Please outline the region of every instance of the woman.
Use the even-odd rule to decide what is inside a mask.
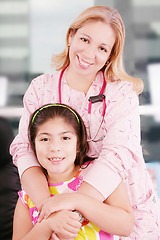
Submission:
[[[31,149],[27,136],[27,126],[29,122],[30,115],[39,107],[50,102],[54,103],[59,102],[65,103],[71,106],[80,114],[84,121],[88,132],[88,140],[90,144],[90,156],[98,158],[84,179],[84,181],[79,190],[80,193],[83,193],[95,198],[100,201],[104,201],[116,188],[123,179],[126,184],[134,212],[135,222],[133,231],[129,237],[120,239],[159,239],[159,216],[158,200],[154,192],[151,180],[145,165],[140,144],[140,122],[138,108],[138,99],[137,94],[141,92],[143,88],[143,84],[141,80],[129,76],[124,69],[122,58],[125,34],[123,22],[118,12],[114,9],[104,6],[96,6],[87,9],[72,23],[67,33],[65,50],[60,55],[53,57],[53,62],[57,67],[57,72],[52,75],[46,74],[34,79],[28,89],[24,97],[24,112],[20,122],[20,128],[19,133],[11,145],[11,152],[13,156],[14,162],[18,166],[24,188],[29,194],[40,210],[44,202],[49,196],[47,184]],[[39,181],[41,181],[41,193],[37,197],[36,186],[38,186]],[[92,102],[87,100],[92,96],[102,94],[101,96],[91,98]],[[31,188],[30,181],[33,183]]]

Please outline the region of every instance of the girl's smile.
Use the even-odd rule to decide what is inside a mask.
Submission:
[[[59,181],[59,177],[63,181],[67,180],[74,176],[76,172],[75,162],[77,150],[77,137],[74,130],[72,126],[62,118],[56,117],[57,118],[50,119],[45,122],[38,127],[38,131],[35,140],[35,144],[36,154],[38,159],[41,166],[47,170],[48,176],[48,180],[51,184]]]
[[[53,163],[51,164],[56,164],[54,165],[59,164],[64,160],[64,158],[60,158],[52,157],[54,158],[49,158],[47,159]]]

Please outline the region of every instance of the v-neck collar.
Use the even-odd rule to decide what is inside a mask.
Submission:
[[[98,95],[102,87],[103,83],[103,73],[101,71],[97,74],[95,79],[91,85],[86,95],[85,94],[85,93],[72,88],[69,86],[66,80],[66,71],[65,69],[62,79],[63,86],[64,84],[65,86],[69,92],[73,93],[74,94],[78,97],[87,98],[87,99],[91,96]]]

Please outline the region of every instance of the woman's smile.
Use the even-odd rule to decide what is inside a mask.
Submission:
[[[84,92],[86,94],[90,86],[93,82],[97,74],[105,65],[110,56],[111,51],[113,46],[115,42],[115,35],[110,25],[104,23],[100,21],[96,22],[91,22],[87,23],[78,29],[75,33],[71,31],[69,38],[69,46],[70,44],[69,53],[69,57],[70,63],[66,73],[66,77],[68,85],[72,88],[76,90]]]
[[[77,55],[77,56],[79,63],[79,64],[82,68],[87,69],[91,67],[92,65],[93,67],[93,61],[91,64],[90,62],[85,60],[81,58]]]

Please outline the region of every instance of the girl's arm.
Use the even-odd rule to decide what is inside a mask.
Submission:
[[[81,227],[81,223],[79,222],[79,218],[78,214],[66,210],[51,214],[49,218],[38,223],[34,226],[31,220],[30,214],[27,208],[21,203],[20,198],[17,203],[14,215],[13,228],[13,235],[12,240],[33,240],[37,239],[42,240],[46,240],[51,239],[52,234],[53,232],[57,234],[60,239],[63,239],[63,237],[70,239],[70,240],[75,238],[76,237],[80,227]]]
[[[27,208],[23,206],[19,198],[15,209],[13,224],[13,233],[12,240],[28,239],[32,240],[33,239],[49,239],[52,233],[52,232],[49,228],[48,229],[46,224],[45,226],[46,221],[42,221],[41,224],[37,224],[37,226],[33,227],[33,224],[31,220],[30,214]]]
[[[126,188],[124,183],[122,182],[108,198],[103,203],[89,196],[88,193],[83,194],[79,193],[73,193],[57,195],[53,198],[46,202],[42,209],[42,216],[45,212],[46,217],[52,212],[58,211],[62,209],[68,209],[72,210],[75,209],[80,212],[83,216],[102,230],[108,233],[116,235],[125,236],[129,236],[132,231],[134,222],[133,212],[130,203]],[[85,184],[87,188],[87,183],[85,183]]]

